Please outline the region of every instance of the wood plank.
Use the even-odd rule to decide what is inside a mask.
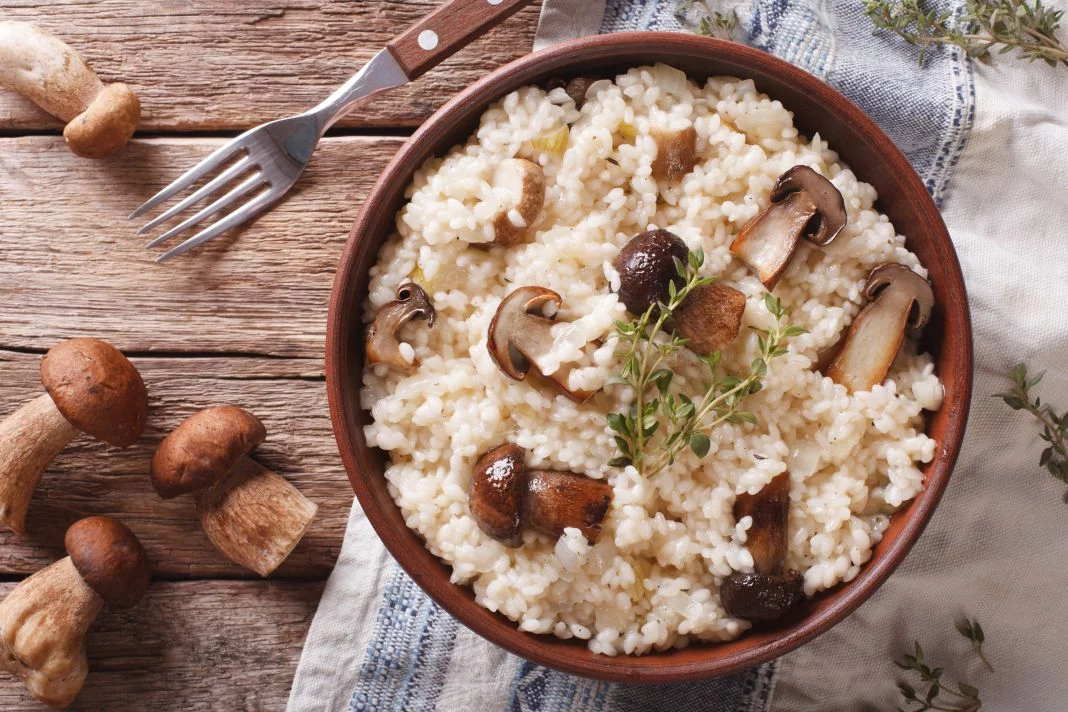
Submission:
[[[59,339],[77,335],[100,336],[129,351],[258,353],[272,356],[321,358],[325,334],[325,316],[336,262],[363,198],[402,140],[388,137],[342,137],[324,140],[298,187],[281,203],[250,226],[211,241],[198,250],[159,266],[153,262],[160,249],[143,250],[146,239],[134,236],[135,226],[125,215],[218,145],[219,139],[163,139],[137,140],[119,156],[99,162],[81,160],[69,153],[57,137],[0,138],[0,185],[4,186],[0,218],[0,348],[46,349]]]
[[[254,0],[159,0],[0,0],[0,14],[6,19],[29,19],[52,31],[74,46],[105,81],[124,81],[133,87],[144,105],[141,129],[155,132],[243,128],[306,110],[325,98],[398,33],[440,5],[440,0]],[[497,67],[530,51],[538,15],[537,3],[459,53],[416,83],[381,96],[344,119],[342,126],[416,126],[457,91]],[[14,93],[0,90],[0,129],[36,129],[58,127],[59,123]]]
[[[155,494],[148,477],[150,459],[157,443],[183,419],[203,406],[230,403],[244,407],[264,421],[269,438],[256,452],[256,458],[289,479],[320,508],[310,531],[273,577],[326,578],[337,559],[353,495],[339,457],[330,425],[320,359],[202,358],[133,358],[146,382],[150,398],[149,420],[140,442],[126,450],[117,450],[80,435],[52,464],[37,489],[28,514],[28,535],[24,538],[7,531],[0,532],[0,574],[30,574],[63,554],[62,540],[66,527],[81,516],[106,513],[125,522],[142,540],[157,574],[169,578],[224,577],[257,577],[220,555],[201,531],[191,496],[164,501]],[[41,391],[37,355],[0,351],[0,415],[5,416]]]
[[[194,582],[154,582],[140,604],[127,612],[104,611],[88,635],[89,674],[81,693],[69,709],[75,712],[142,712],[149,710],[193,712],[277,712],[284,709],[306,633],[322,592],[323,583],[202,581]],[[0,672],[0,709],[10,712],[42,712],[48,708],[30,699],[20,681]],[[0,595],[6,595],[16,584],[0,583]]]

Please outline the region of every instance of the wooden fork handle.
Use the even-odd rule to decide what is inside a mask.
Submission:
[[[451,0],[391,41],[387,47],[409,78],[413,80],[532,2],[532,0]]]

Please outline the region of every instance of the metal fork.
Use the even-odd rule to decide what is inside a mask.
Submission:
[[[297,182],[325,131],[351,109],[373,96],[411,81],[508,17],[533,0],[451,0],[391,41],[355,75],[320,104],[307,112],[257,126],[226,143],[130,214],[129,219],[137,218],[206,179],[210,180],[137,231],[140,236],[210,198],[215,198],[211,203],[149,242],[145,247],[152,248],[215,216],[217,220],[156,259],[159,263],[186,252],[239,225],[249,221],[273,205]],[[238,185],[222,190],[240,179]]]

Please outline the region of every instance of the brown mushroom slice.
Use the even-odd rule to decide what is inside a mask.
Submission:
[[[669,130],[653,129],[651,135],[657,145],[657,154],[651,165],[652,177],[659,181],[678,181],[691,171],[695,165],[697,154],[697,134],[693,124],[682,128]]]
[[[770,575],[755,573],[735,573],[729,576],[720,587],[720,598],[722,606],[730,616],[749,620],[774,620],[784,615],[803,598],[803,575],[794,569],[780,575]]]
[[[528,474],[522,516],[524,525],[534,530],[557,538],[563,534],[565,528],[577,528],[591,544],[596,542],[600,535],[603,522],[612,501],[613,491],[611,485],[606,482],[570,472],[541,470],[530,470]]]
[[[23,580],[0,603],[0,668],[20,677],[33,698],[58,709],[69,707],[80,690],[88,672],[85,646],[86,633],[103,607],[129,608],[140,600],[149,583],[149,565],[144,551],[136,536],[122,524],[108,517],[97,516],[78,521],[68,529],[64,540],[69,555]]]
[[[504,192],[507,196],[500,209],[493,218],[494,238],[491,244],[509,246],[521,242],[527,233],[528,229],[536,220],[544,205],[546,186],[544,172],[539,165],[528,160],[519,158],[513,158],[502,161],[495,170],[493,181],[495,191]]]
[[[846,225],[846,211],[844,201],[839,191],[831,182],[809,167],[797,164],[780,176],[772,190],[770,203],[767,208],[747,223],[730,246],[730,251],[746,263],[768,289],[773,289],[788,265],[801,238],[820,246],[830,243]]]
[[[688,256],[688,249],[681,238],[667,230],[657,229],[641,233],[630,239],[614,260],[613,266],[620,277],[619,298],[632,314],[641,315],[652,305],[668,301],[669,283],[674,281],[677,287],[682,285],[682,277],[678,274],[675,259],[685,263]]]
[[[687,340],[686,346],[695,353],[706,355],[722,350],[736,338],[740,330],[742,318],[747,303],[744,293],[718,282],[698,287],[691,292],[674,311],[673,325],[678,334]]]
[[[554,291],[538,286],[524,286],[513,291],[500,303],[489,326],[487,348],[490,355],[498,367],[508,376],[516,380],[524,380],[532,366],[540,375],[536,359],[551,350],[554,341],[551,331],[554,320],[544,315],[545,305],[550,305],[555,311],[562,303],[560,295]],[[552,374],[541,374],[552,382],[566,395],[577,402],[583,402],[593,396],[593,392],[570,389],[567,384],[567,372],[561,369]]]
[[[491,450],[481,456],[475,464],[469,489],[469,508],[480,529],[488,535],[510,547],[517,547],[522,544],[521,529],[521,518],[522,500],[526,486],[525,450],[514,443],[506,443]]]
[[[755,571],[760,574],[778,575],[782,573],[785,563],[788,543],[787,530],[790,483],[789,473],[782,473],[774,478],[755,494],[741,493],[735,500],[733,511],[736,522],[747,516],[752,517],[752,524],[747,532],[746,545],[753,559]]]
[[[928,322],[934,303],[934,293],[928,281],[904,265],[888,262],[873,269],[866,283],[864,293],[869,302],[852,323],[842,346],[826,373],[832,380],[845,386],[850,392],[867,391],[884,381],[899,351],[907,330],[920,330]]]
[[[409,361],[402,352],[397,334],[402,326],[413,319],[426,320],[429,328],[433,328],[436,318],[436,311],[429,297],[421,286],[413,282],[407,282],[398,287],[395,299],[384,305],[376,312],[374,320],[367,332],[366,345],[367,360],[369,364],[383,363],[408,373],[412,373],[418,368],[418,361],[414,357]]]

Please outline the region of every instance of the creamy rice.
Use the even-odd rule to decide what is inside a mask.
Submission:
[[[731,509],[737,493],[758,491],[778,473],[791,473],[788,567],[802,571],[807,596],[856,577],[889,523],[889,515],[923,489],[919,464],[932,460],[936,443],[924,434],[922,410],[939,408],[943,392],[929,356],[907,341],[884,384],[852,395],[813,368],[819,354],[837,343],[863,304],[862,288],[869,270],[882,262],[899,262],[927,275],[886,217],[872,208],[877,194],[841,163],[820,137],[802,138],[783,105],[756,91],[752,82],[716,76],[700,86],[660,64],[594,83],[580,111],[562,89],[521,88],[487,109],[473,138],[418,170],[392,235],[373,269],[366,320],[409,278],[419,282],[432,297],[439,318],[433,329],[418,321],[401,332],[422,364],[413,376],[379,365],[366,369],[361,403],[373,413],[366,440],[391,455],[385,477],[408,525],[425,538],[428,549],[453,567],[452,581],[473,586],[479,604],[513,619],[523,631],[581,638],[598,654],[633,654],[737,637],[750,623],[727,615],[719,603],[719,583],[734,571],[752,571],[753,559],[745,547],[748,517],[736,524]],[[618,453],[604,416],[623,409],[633,394],[613,385],[584,405],[535,384],[506,378],[487,353],[487,326],[502,298],[520,285],[544,285],[563,296],[552,354],[538,363],[545,371],[568,366],[570,388],[598,389],[618,370],[613,320],[629,318],[613,291],[619,284],[611,263],[628,239],[652,227],[667,228],[706,254],[704,273],[718,277],[747,295],[742,334],[723,353],[725,365],[740,373],[758,352],[750,326],[766,328],[774,323],[763,302],[764,287],[727,249],[742,226],[762,209],[778,176],[794,164],[806,164],[833,181],[844,197],[849,223],[833,243],[820,249],[803,242],[775,292],[808,333],[789,340],[789,353],[770,362],[764,389],[744,402],[760,419],[759,426],[726,424],[712,432],[709,456],[699,460],[689,451],[651,479],[605,464]],[[511,549],[483,534],[469,512],[467,491],[473,464],[481,453],[508,440],[523,447],[530,467],[575,471],[611,483],[615,495],[599,542],[592,546],[571,528],[557,541],[527,530],[522,548]],[[495,165],[517,155],[542,165],[547,181],[545,206],[531,230],[532,242],[507,248],[469,249],[493,239],[492,219],[504,199],[491,187]],[[650,129],[689,124],[697,129],[699,162],[679,183],[658,185],[649,171],[657,150]],[[686,351],[674,365],[677,385],[697,391],[703,371]],[[569,124],[566,152],[553,150]]]

